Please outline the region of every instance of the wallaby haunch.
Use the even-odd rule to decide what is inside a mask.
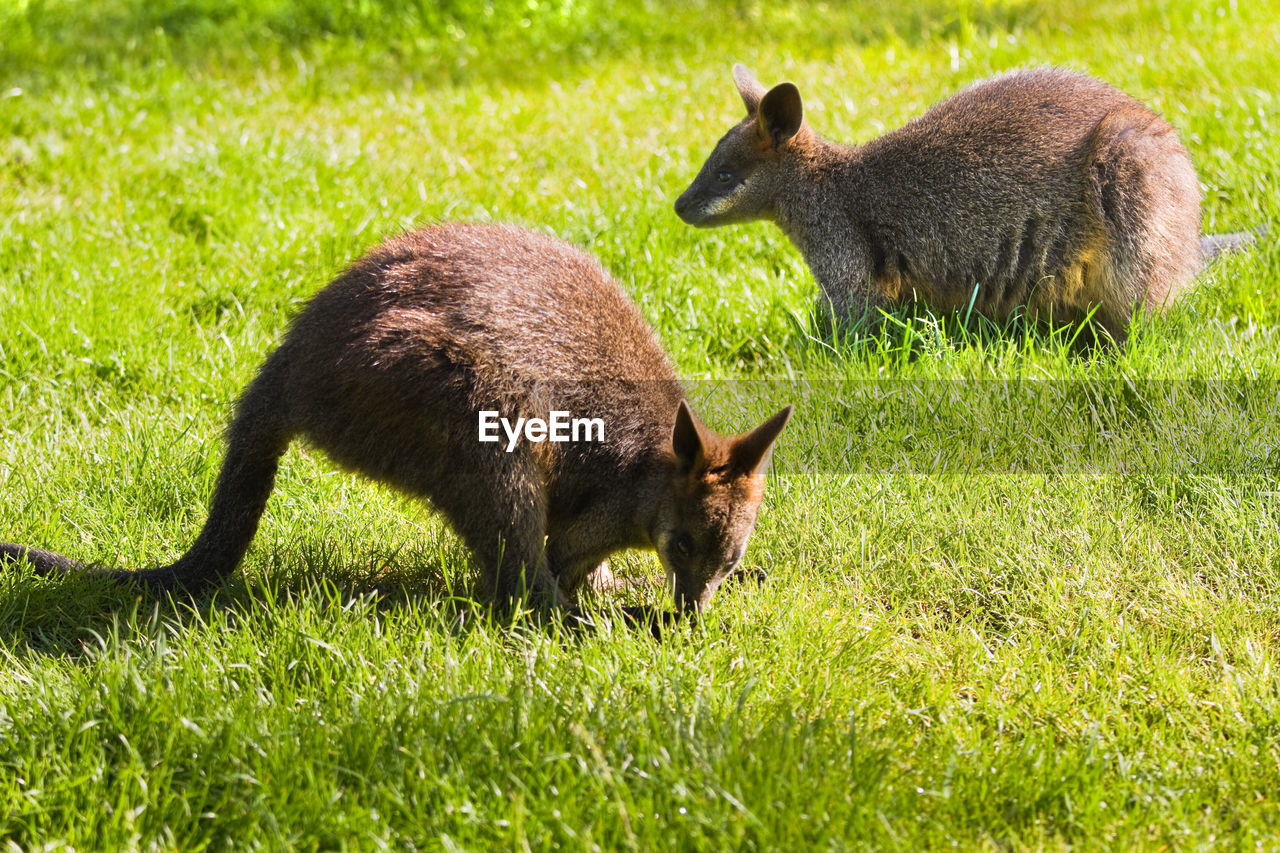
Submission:
[[[605,557],[624,548],[656,549],[682,611],[700,610],[742,557],[760,506],[771,448],[792,413],[790,405],[748,434],[723,438],[702,425],[686,403],[672,367],[638,310],[592,258],[558,240],[505,226],[441,225],[393,238],[365,255],[313,298],[239,400],[206,523],[192,547],[172,565],[140,571],[88,569],[98,574],[164,589],[211,585],[234,570],[247,550],[273,486],[277,463],[292,438],[304,437],[344,466],[428,501],[447,517],[480,564],[486,593],[503,606],[529,595],[542,603],[561,602],[604,566]],[[563,411],[604,422],[596,441],[504,443],[479,441],[479,412],[495,412],[513,422]],[[60,554],[3,543],[0,561],[26,560],[41,574],[86,569]]]
[[[748,115],[721,139],[689,188],[676,201],[675,210],[686,223],[706,227],[757,219],[773,219],[799,248],[822,290],[818,311],[839,321],[873,316],[882,305],[916,300],[944,310],[969,308],[1002,320],[1021,308],[1034,319],[1070,323],[1091,316],[1114,337],[1122,339],[1135,309],[1156,310],[1175,297],[1213,254],[1251,240],[1247,234],[1200,238],[1200,191],[1192,164],[1172,127],[1139,102],[1095,79],[1055,67],[1016,71],[985,80],[940,103],[906,125],[859,147],[825,141],[807,126],[797,86],[783,82],[768,91],[740,64],[733,75]]]

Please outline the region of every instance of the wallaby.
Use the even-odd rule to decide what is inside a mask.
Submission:
[[[1214,254],[1250,241],[1252,234],[1200,238],[1200,192],[1193,166],[1173,128],[1140,102],[1095,79],[1059,68],[1020,70],[987,79],[938,104],[904,126],[858,147],[838,144],[819,137],[805,121],[798,87],[787,81],[767,90],[739,63],[732,72],[748,115],[722,138],[674,208],[685,223],[706,227],[758,219],[773,219],[798,247],[820,286],[819,317],[844,322],[874,317],[882,306],[915,300],[943,310],[972,309],[1001,320],[1022,308],[1035,320],[1069,324],[1091,316],[1116,340],[1124,337],[1135,309],[1156,310],[1172,300]]]
[[[672,583],[679,612],[702,611],[719,583],[738,565],[758,516],[771,449],[793,411],[789,405],[750,433],[724,438],[703,425],[687,403],[672,367],[642,315],[591,257],[558,240],[507,226],[445,224],[392,238],[358,260],[313,298],[239,400],[206,523],[191,548],[170,566],[138,571],[89,568],[57,554],[13,544],[0,544],[0,558],[28,561],[39,574],[84,570],[161,589],[194,589],[217,582],[236,568],[248,548],[273,485],[279,459],[294,436],[307,439],[341,465],[428,501],[450,521],[481,567],[483,590],[502,607],[527,598],[543,604],[565,604],[611,553],[628,548],[655,549]],[[593,426],[568,441],[554,441],[557,412]],[[502,421],[507,434],[484,442],[486,418],[492,434]]]

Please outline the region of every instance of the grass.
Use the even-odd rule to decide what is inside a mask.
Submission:
[[[1202,176],[1207,231],[1277,222],[1280,111],[1273,85],[1280,42],[1278,4],[929,2],[911,4],[552,2],[322,4],[305,0],[74,3],[0,0],[0,536],[111,564],[144,566],[179,554],[202,522],[230,405],[304,300],[354,256],[391,232],[442,219],[515,221],[562,236],[598,255],[643,309],[713,425],[741,429],[788,400],[798,412],[775,456],[765,508],[746,561],[771,573],[765,586],[722,591],[707,625],[655,641],[619,628],[581,636],[551,624],[496,624],[464,597],[467,556],[443,524],[423,508],[294,447],[242,572],[210,597],[162,602],[101,584],[0,573],[0,836],[13,848],[849,848],[1272,848],[1280,837],[1280,514],[1276,486],[1280,399],[1280,255],[1273,240],[1212,267],[1183,305],[1141,323],[1122,349],[1080,354],[1065,335],[903,310],[878,335],[830,347],[810,336],[811,277],[787,240],[770,224],[693,231],[669,207],[740,107],[727,72],[734,59],[800,86],[814,127],[833,139],[863,142],[977,78],[1011,67],[1056,62],[1092,72],[1153,104],[1177,126]],[[631,577],[654,577],[656,560],[636,553],[618,561]],[[624,600],[662,602],[659,591],[640,587]]]

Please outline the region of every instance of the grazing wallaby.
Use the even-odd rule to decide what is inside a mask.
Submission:
[[[859,147],[821,139],[805,122],[799,90],[790,82],[767,90],[740,64],[733,75],[748,115],[722,138],[674,208],[686,223],[706,227],[757,219],[773,219],[799,248],[822,290],[818,311],[843,321],[871,316],[884,304],[916,300],[944,310],[972,307],[988,316],[1005,319],[1021,307],[1035,319],[1073,323],[1091,315],[1115,338],[1122,338],[1135,309],[1157,310],[1175,296],[1215,253],[1250,241],[1245,233],[1200,239],[1200,193],[1194,169],[1173,128],[1138,101],[1090,77],[1053,67],[1016,71],[985,80],[937,105],[904,126]]]
[[[304,437],[347,467],[429,501],[447,517],[482,567],[485,590],[502,606],[530,594],[542,603],[562,602],[603,566],[608,555],[623,548],[656,548],[682,611],[702,610],[721,581],[738,565],[756,521],[772,446],[792,413],[789,405],[751,433],[722,438],[703,425],[688,406],[672,367],[640,313],[592,258],[560,241],[504,226],[442,225],[393,238],[365,255],[313,298],[239,400],[206,523],[192,547],[172,565],[141,571],[90,569],[98,574],[161,588],[199,588],[233,572],[248,548],[273,485],[279,459],[293,437]],[[4,543],[0,558],[27,561],[42,575],[87,568],[58,554]]]

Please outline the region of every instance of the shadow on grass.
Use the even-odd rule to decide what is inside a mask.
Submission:
[[[281,572],[277,555],[272,555],[267,575],[247,575],[240,570],[217,585],[197,592],[163,592],[87,573],[48,578],[36,577],[27,567],[0,565],[7,590],[0,592],[0,640],[8,645],[25,644],[30,650],[47,654],[77,656],[90,650],[102,637],[129,625],[141,630],[149,621],[186,627],[209,623],[211,615],[218,611],[230,619],[251,618],[253,613],[297,605],[302,598],[324,602],[324,606],[344,606],[373,596],[379,608],[389,610],[413,601],[429,601],[432,608],[456,610],[458,628],[476,621],[464,614],[483,612],[481,606],[464,595],[453,595],[441,565],[434,565],[409,579],[407,570],[397,583],[385,583],[361,565],[333,565],[332,556],[322,549],[302,555],[302,567]],[[329,573],[321,574],[307,564],[325,563]]]
[[[422,560],[412,555],[371,553],[347,562],[323,545],[288,554],[271,553],[264,574],[237,572],[211,588],[194,592],[160,592],[117,580],[84,574],[42,579],[26,568],[0,563],[0,643],[47,655],[77,657],[88,654],[107,636],[148,632],[163,624],[185,629],[259,619],[282,610],[310,605],[325,611],[370,605],[380,613],[392,613],[404,607],[425,610],[440,629],[459,637],[481,628],[513,632],[540,631],[572,640],[598,631],[602,621],[614,621],[657,638],[679,618],[652,605],[620,605],[607,597],[589,596],[581,607],[553,610],[536,608],[514,611],[488,606],[469,581],[456,583],[442,560]]]

